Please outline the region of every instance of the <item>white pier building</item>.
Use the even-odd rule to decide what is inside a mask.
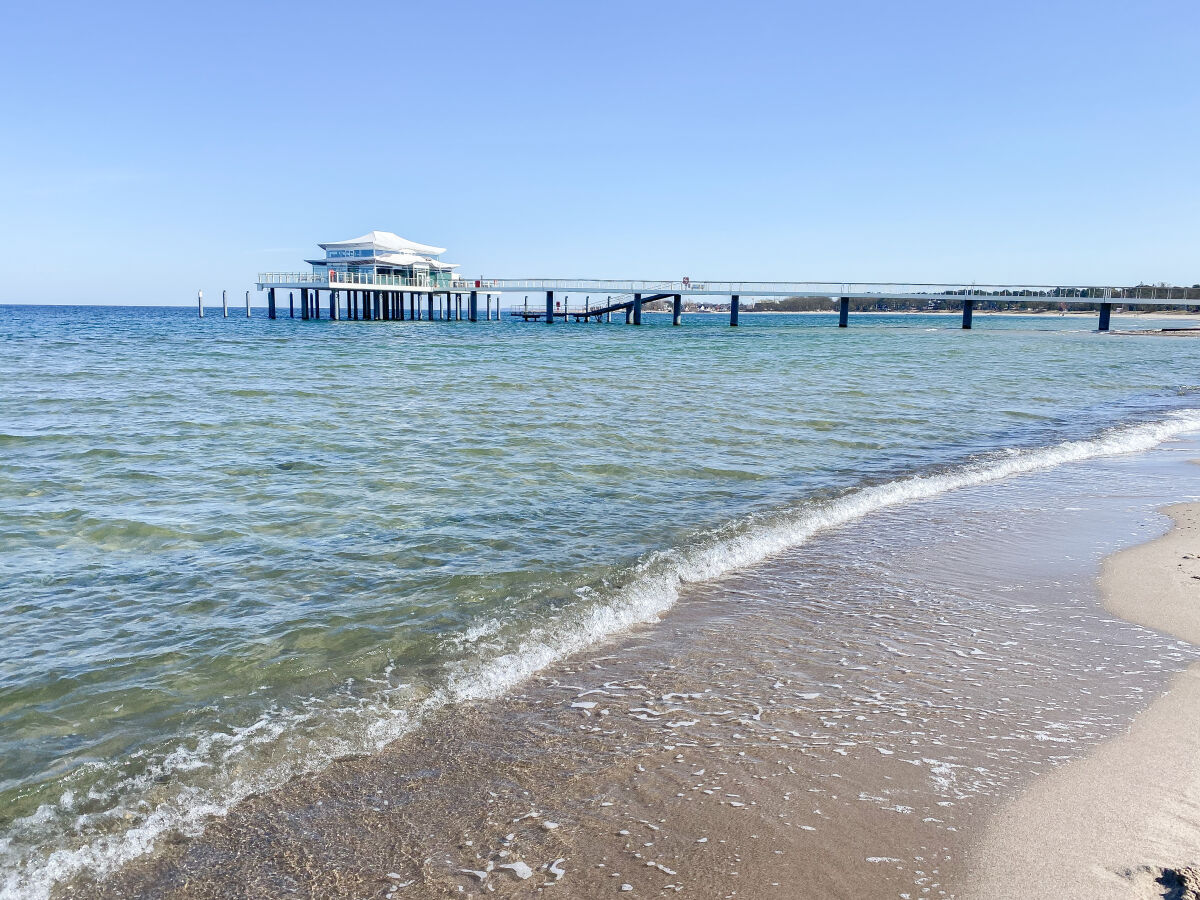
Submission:
[[[361,283],[375,284],[379,276],[388,276],[377,283],[397,283],[390,280],[395,279],[406,286],[444,289],[449,287],[453,271],[459,266],[439,260],[445,249],[408,240],[388,231],[372,231],[359,237],[344,241],[317,244],[325,253],[325,258],[304,260],[312,266],[314,275],[328,275],[331,282]]]

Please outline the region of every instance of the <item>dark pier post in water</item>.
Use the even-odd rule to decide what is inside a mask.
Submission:
[[[245,291],[245,303],[246,317],[251,319],[250,291]]]
[[[403,292],[395,292],[393,295],[398,315],[393,317],[401,321],[406,321],[406,312],[404,304]]]
[[[848,297],[841,297],[839,300],[839,317],[838,326],[844,328],[848,327],[849,299]]]
[[[295,318],[295,313],[294,292],[289,291],[289,312],[290,318]]]
[[[372,316],[373,320],[382,320],[382,292],[376,291],[372,291]]]
[[[409,303],[410,319],[414,320],[418,320],[421,318],[420,313],[420,307],[417,301],[415,293],[409,291]],[[403,294],[402,296],[402,303],[403,301]]]
[[[972,328],[973,299],[968,297],[964,299],[963,303],[962,322],[962,329],[967,330]]]
[[[468,314],[468,320],[473,323],[478,321],[477,312],[478,312],[477,291],[469,291]]]
[[[633,324],[639,326],[642,324],[642,295],[638,293],[635,294],[632,308],[633,316]]]
[[[552,324],[554,320],[554,291],[546,291],[546,324]]]
[[[1100,304],[1099,317],[1099,323],[1098,330],[1102,332],[1106,332],[1110,330],[1110,320],[1112,304],[1108,302],[1104,302]]]
[[[431,292],[426,295],[427,299],[427,319],[432,322],[434,318],[434,294]]]
[[[739,325],[740,299],[739,295],[731,295],[730,316],[730,327],[736,327]]]
[[[223,317],[228,319],[228,308],[227,293],[224,289],[222,292],[222,303]]]
[[[307,321],[309,318],[309,308],[308,289],[302,287],[301,292],[301,316],[302,320]]]
[[[335,290],[330,292],[329,313],[330,320],[340,320],[340,309],[339,292]]]
[[[199,318],[204,318],[203,295],[202,290],[198,292],[198,314]]]
[[[681,295],[673,295],[673,326],[681,326],[682,308],[682,300]]]
[[[320,293],[319,289],[314,289],[311,296],[313,317],[318,320],[321,318],[320,307]]]
[[[268,289],[268,316],[270,320],[275,320],[277,315],[276,306],[276,296],[274,287],[273,288]]]

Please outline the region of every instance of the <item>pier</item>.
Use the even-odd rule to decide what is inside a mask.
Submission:
[[[672,325],[681,325],[685,298],[729,298],[729,326],[738,327],[743,301],[749,299],[826,298],[835,306],[839,327],[850,327],[850,301],[902,301],[916,304],[961,303],[961,328],[971,329],[976,305],[993,300],[1009,306],[1052,303],[1068,307],[1086,304],[1098,306],[1098,331],[1109,331],[1112,309],[1129,305],[1175,307],[1200,305],[1200,288],[1173,286],[1090,286],[719,281],[654,281],[581,279],[471,279],[329,271],[313,273],[260,273],[256,288],[268,293],[268,317],[277,319],[286,292],[289,317],[319,320],[325,307],[329,320],[370,321],[440,320],[477,322],[499,320],[502,295],[521,294],[526,298],[521,306],[509,306],[509,315],[529,322],[611,322],[613,313],[623,314],[626,325],[642,325],[645,304],[670,300]],[[584,302],[571,305],[559,298],[584,295]],[[538,298],[532,305],[527,301],[531,294]]]

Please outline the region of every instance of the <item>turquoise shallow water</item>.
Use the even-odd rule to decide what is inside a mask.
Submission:
[[[439,705],[501,692],[538,666],[668,607],[680,580],[703,580],[802,540],[828,516],[852,516],[908,497],[905,478],[927,476],[920,491],[939,491],[1023,460],[1052,466],[1059,456],[1140,449],[1170,433],[1200,427],[1200,341],[1094,334],[1090,318],[978,317],[971,333],[944,316],[859,316],[843,331],[829,315],[747,316],[736,331],[721,317],[691,316],[676,330],[660,315],[645,327],[495,323],[341,323],[207,317],[184,310],[4,307],[0,309],[0,446],[0,890],[14,896],[78,866],[100,867],[139,853],[168,826],[190,827],[237,798],[339,754],[376,750]]]

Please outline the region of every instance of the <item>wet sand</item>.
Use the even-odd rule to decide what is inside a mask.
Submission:
[[[624,896],[799,898],[954,897],[971,878],[965,855],[981,825],[1040,772],[1078,757],[1124,729],[1145,704],[1200,655],[1174,639],[1110,617],[1100,606],[1094,583],[1102,557],[1157,527],[1149,514],[1183,467],[1167,454],[1099,461],[970,489],[884,511],[830,532],[761,565],[689,589],[665,618],[546,670],[504,699],[448,710],[378,755],[348,759],[242,803],[198,836],[177,836],[101,883],[78,879],[57,892],[70,897],[268,898]],[[1143,493],[1128,497],[1106,486],[1136,482]]]
[[[1039,896],[1088,900],[1143,898],[1200,898],[1200,666],[1194,665],[1173,680],[1168,692],[1137,717],[1127,732],[1098,748],[1094,753],[1043,778],[997,817],[976,855],[976,884],[969,896],[993,900]],[[1116,553],[1104,562],[1102,581],[1105,608],[1126,619],[1200,645],[1200,504],[1189,503],[1164,508],[1175,524],[1171,532],[1155,541]]]

